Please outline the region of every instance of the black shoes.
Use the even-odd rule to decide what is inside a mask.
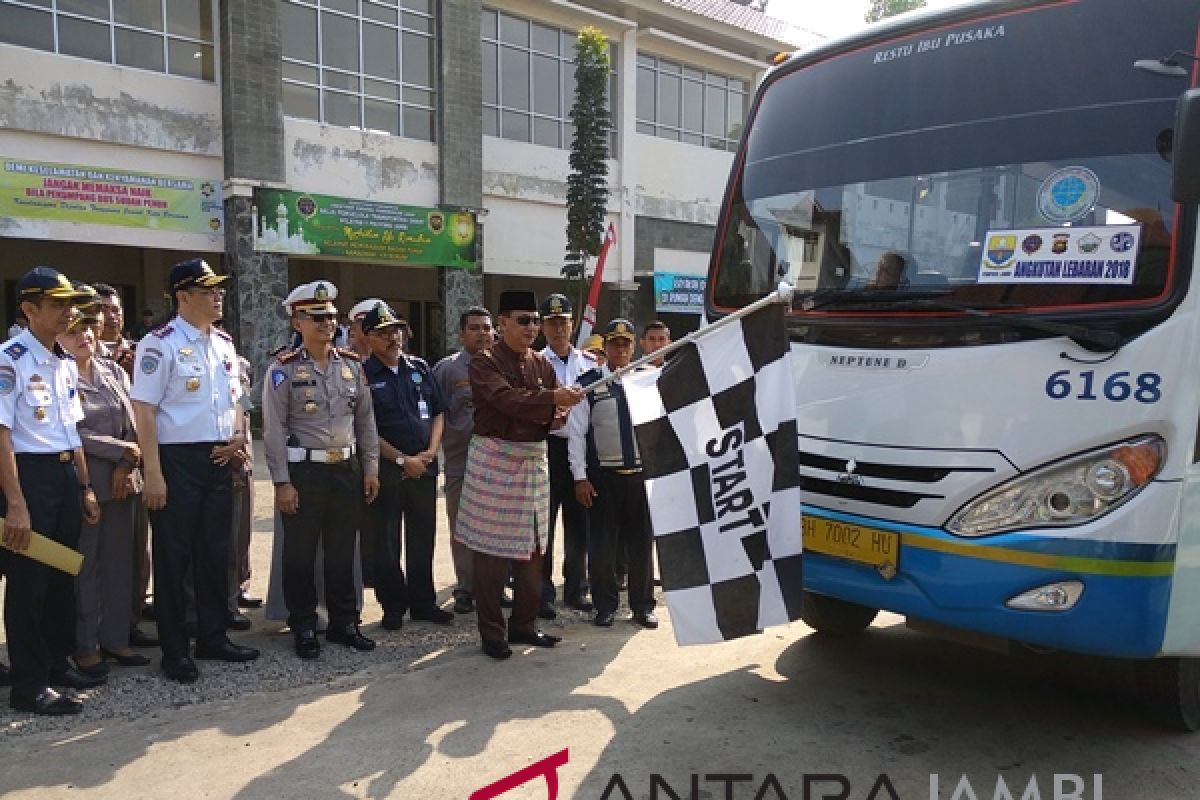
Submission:
[[[176,659],[171,659],[164,656],[161,662],[161,668],[166,677],[181,684],[187,684],[194,683],[199,677],[198,669],[192,659],[186,656]]]
[[[137,667],[147,665],[151,663],[150,659],[138,653],[133,653],[125,655],[102,649],[102,654],[107,658],[116,661],[120,666],[127,667]]]
[[[552,620],[556,618],[557,614],[552,601],[542,601],[537,616],[544,620]]]
[[[593,610],[594,606],[592,602],[587,599],[585,595],[581,595],[567,599],[565,603],[567,606],[573,609],[584,612],[589,612]]]
[[[375,642],[363,635],[355,623],[339,630],[331,626],[326,633],[327,642],[343,644],[359,651],[369,651],[375,648]]]
[[[107,682],[107,671],[103,674],[86,674],[72,665],[64,664],[50,670],[49,679],[50,685],[77,689],[91,689]]]
[[[102,659],[94,664],[89,666],[85,666],[81,664],[76,660],[74,665],[76,670],[83,675],[90,678],[105,677],[109,675],[110,669],[107,663]]]
[[[252,621],[250,618],[238,611],[234,611],[229,613],[227,621],[227,628],[238,631],[246,631],[251,629],[252,625]]]
[[[239,593],[237,600],[238,607],[245,609],[256,609],[261,607],[263,603],[262,599],[248,595],[244,591]]]
[[[657,629],[659,625],[658,617],[650,610],[645,612],[638,612],[633,615],[633,621],[638,625],[644,628],[651,629]]]
[[[45,687],[32,698],[25,698],[14,695],[10,699],[10,706],[17,710],[31,712],[42,715],[55,716],[78,714],[82,711],[82,702],[71,693],[60,693],[51,688]]]
[[[295,635],[295,650],[298,656],[303,659],[314,659],[318,657],[320,653],[321,646],[316,634],[313,630],[303,630]]]
[[[410,611],[410,617],[414,620],[421,620],[443,625],[448,625],[452,623],[455,617],[453,613],[435,606],[431,608],[418,611],[416,610]]]
[[[594,625],[601,627],[612,627],[614,623],[615,615],[613,611],[597,611],[593,621]]]
[[[385,611],[381,621],[381,626],[388,631],[397,631],[402,629],[403,623],[404,612]]]
[[[247,662],[257,659],[260,654],[258,649],[237,645],[227,639],[224,639],[214,644],[204,645],[197,644],[195,651],[195,658],[203,660],[219,660],[229,662]]]
[[[526,644],[541,647],[554,647],[557,643],[561,641],[561,637],[547,634],[540,630],[526,633],[510,632],[508,636],[508,642],[511,644]]]
[[[460,594],[455,597],[453,608],[454,613],[459,614],[468,614],[474,612],[475,608],[473,599],[470,595]]]
[[[132,647],[144,648],[149,647],[154,647],[159,645],[159,641],[157,637],[146,633],[136,626],[131,629],[129,639],[129,645]]]
[[[512,654],[512,650],[507,643],[501,640],[493,640],[483,639],[482,644],[483,652],[490,657],[497,660],[501,660],[509,658]]]

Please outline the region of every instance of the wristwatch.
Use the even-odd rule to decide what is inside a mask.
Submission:
[[[407,460],[408,456],[401,454],[396,457],[395,462],[401,469],[403,469]]]

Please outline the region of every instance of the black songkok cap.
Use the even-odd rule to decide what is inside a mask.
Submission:
[[[501,293],[499,303],[498,313],[502,314],[514,311],[538,312],[538,304],[536,295],[533,291],[525,290],[508,290]]]

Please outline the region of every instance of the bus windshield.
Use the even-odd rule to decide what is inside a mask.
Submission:
[[[795,313],[822,317],[865,314],[914,318],[915,298],[924,299],[927,309],[990,308],[1011,312],[1135,311],[1160,305],[1179,290],[1187,276],[1174,274],[1170,257],[1177,224],[1170,191],[1172,129],[1176,101],[1189,82],[1133,70],[1134,60],[1158,56],[1164,40],[1185,51],[1195,44],[1196,12],[1190,1],[1149,3],[1135,26],[1113,24],[1129,12],[1120,0],[1082,0],[1021,8],[843,52],[809,57],[770,76],[760,95],[737,165],[717,238],[713,298],[717,310],[743,306],[786,280],[796,288]]]

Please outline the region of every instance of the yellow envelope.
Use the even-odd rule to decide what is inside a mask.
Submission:
[[[78,575],[82,565],[83,557],[80,553],[36,532],[32,532],[29,547],[20,554],[74,576]],[[0,534],[2,534],[4,519],[0,517]],[[0,547],[6,546],[0,539]]]

